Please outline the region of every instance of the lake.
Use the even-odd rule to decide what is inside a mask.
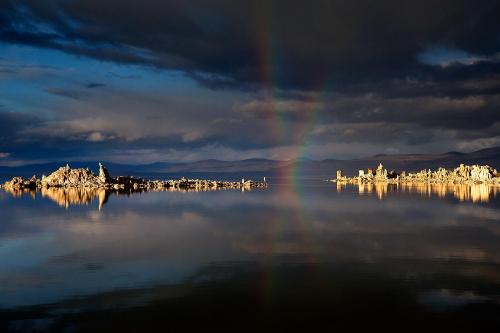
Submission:
[[[113,193],[57,190],[34,193],[10,193],[0,190],[0,332],[149,332],[199,329],[237,332],[284,331],[314,331],[319,328],[344,331],[380,328],[403,331],[500,328],[500,190],[486,186],[343,186],[315,179],[269,179],[270,188],[249,191],[225,190],[206,192],[148,192],[120,195]]]

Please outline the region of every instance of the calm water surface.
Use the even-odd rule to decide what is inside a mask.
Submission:
[[[320,326],[344,331],[382,327],[387,329],[411,331],[485,327],[500,328],[500,192],[496,189],[481,187],[358,188],[311,180],[302,181],[274,180],[268,190],[196,192],[154,192],[119,195],[103,193],[8,193],[0,190],[0,331],[93,332],[138,332],[217,328],[222,331],[307,331]]]

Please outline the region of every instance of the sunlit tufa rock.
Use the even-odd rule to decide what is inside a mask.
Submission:
[[[22,190],[27,189],[38,190],[44,188],[78,188],[101,189],[120,191],[140,191],[156,189],[196,189],[200,190],[221,189],[229,188],[240,189],[263,188],[267,187],[267,182],[255,182],[251,180],[242,180],[242,182],[218,181],[209,180],[189,179],[183,178],[179,180],[166,180],[162,181],[158,180],[153,181],[127,176],[111,177],[107,169],[99,162],[99,174],[95,175],[92,171],[87,168],[72,169],[69,165],[60,168],[48,176],[43,176],[41,181],[34,176],[29,180],[26,180],[21,177],[15,177],[10,181],[5,183],[2,187],[9,190]]]
[[[370,168],[365,174],[364,170],[359,170],[357,177],[349,177],[343,176],[339,178],[342,173],[339,169],[337,172],[337,177],[334,181],[338,182],[355,183],[383,182],[394,183],[439,183],[462,184],[496,184],[500,185],[500,176],[496,169],[486,165],[482,166],[478,165],[469,166],[462,164],[458,167],[452,170],[448,170],[444,168],[439,168],[434,171],[428,169],[417,172],[409,172],[403,171],[399,172],[393,171],[387,171],[380,162],[377,168],[374,177]]]

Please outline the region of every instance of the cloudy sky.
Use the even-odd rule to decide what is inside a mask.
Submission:
[[[341,1],[201,0],[197,1],[165,0],[0,0],[0,166],[47,161],[102,160],[127,163],[146,163],[160,161],[183,161],[213,158],[228,160],[251,158],[295,159],[353,158],[382,153],[433,153],[454,150],[469,151],[500,145],[500,1]]]

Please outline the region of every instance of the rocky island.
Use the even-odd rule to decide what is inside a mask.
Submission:
[[[69,165],[60,168],[48,176],[44,176],[40,179],[35,176],[29,179],[25,179],[21,177],[16,177],[0,186],[2,188],[9,191],[38,190],[54,188],[73,189],[77,188],[88,189],[100,189],[114,191],[123,191],[128,192],[154,190],[205,190],[228,189],[240,189],[263,188],[267,187],[267,182],[257,182],[250,180],[242,180],[241,182],[192,179],[166,180],[147,180],[130,176],[125,176],[111,177],[106,167],[99,163],[99,174],[97,175],[87,168],[72,169]]]
[[[415,183],[446,184],[462,184],[466,185],[483,184],[500,185],[500,173],[495,169],[487,165],[472,165],[472,166],[461,164],[457,168],[449,170],[444,168],[439,168],[436,170],[422,170],[418,172],[404,172],[406,171],[397,172],[393,170],[389,171],[380,163],[375,172],[371,169],[363,170],[359,170],[358,176],[348,177],[343,174],[341,170],[337,170],[336,179],[330,180],[333,182],[348,184],[379,183],[392,183],[396,184]]]

